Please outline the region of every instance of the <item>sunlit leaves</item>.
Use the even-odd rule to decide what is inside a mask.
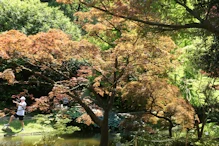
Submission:
[[[15,76],[12,69],[7,69],[2,72],[0,72],[0,78],[4,79],[5,81],[6,79],[9,85],[13,85],[15,81]]]
[[[73,40],[77,40],[80,39],[81,35],[80,31],[77,26],[72,23],[69,18],[64,15],[62,11],[61,11],[57,8],[53,7],[49,7],[46,3],[41,3],[40,0],[11,0],[9,1],[5,0],[1,0],[0,7],[0,20],[1,26],[0,30],[1,32],[8,31],[12,29],[18,30],[22,32],[27,35],[35,34],[39,32],[45,32],[49,30],[50,29],[60,29],[66,33],[70,35]]]
[[[0,35],[0,39],[1,41],[0,45],[1,51],[1,57],[7,59],[15,57],[25,57],[29,58],[31,62],[40,61],[38,62],[49,63],[55,63],[59,64],[64,60],[68,60],[72,58],[73,56],[82,58],[82,54],[85,54],[84,58],[87,58],[91,56],[95,57],[95,53],[89,53],[92,52],[90,51],[95,52],[94,46],[87,42],[82,40],[81,42],[72,42],[68,35],[64,34],[62,31],[58,30],[51,30],[47,33],[42,32],[35,35],[29,36],[27,36],[17,31],[13,30],[11,30]],[[98,53],[97,49],[96,50]]]
[[[76,0],[55,0],[59,3],[70,4]]]

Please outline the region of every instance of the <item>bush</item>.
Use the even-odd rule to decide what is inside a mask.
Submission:
[[[72,120],[70,119],[61,113],[61,111],[57,113],[49,114],[45,115],[41,114],[36,115],[34,118],[38,124],[41,124],[43,126],[47,126],[45,127],[52,126],[53,130],[54,131],[50,131],[50,135],[51,134],[55,136],[57,136],[65,134],[71,134],[77,131],[80,131],[80,128],[75,126],[67,126],[67,122],[68,123]]]
[[[52,28],[59,29],[72,36],[72,39],[77,40],[80,38],[81,34],[79,28],[71,22],[69,18],[64,15],[62,11],[61,11],[57,8],[53,7],[49,7],[47,3],[42,3],[38,0],[22,0],[24,1],[18,0],[1,0],[0,3],[0,23],[1,25],[0,30],[1,32],[10,30],[12,29],[19,30],[24,33],[28,35],[35,34],[42,31],[45,32]]]
[[[88,9],[86,8],[82,5],[76,4],[78,3],[66,4],[56,2],[56,0],[50,0],[49,2],[48,0],[48,5],[51,7],[58,7],[59,9],[60,10],[64,12],[65,16],[69,17],[71,20],[72,21],[78,20],[76,19],[78,18],[74,16],[74,13],[80,10],[81,11],[85,11]]]

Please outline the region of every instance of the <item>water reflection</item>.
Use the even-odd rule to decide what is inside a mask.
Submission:
[[[42,143],[42,136],[15,136],[13,137],[1,137],[0,140],[0,146],[34,146],[98,146],[99,142],[99,139],[95,138],[78,138],[80,137],[74,138],[70,138],[69,136],[64,138],[64,139],[61,138],[51,139],[51,141],[54,140],[53,142],[55,143],[51,144],[39,144],[40,139]]]

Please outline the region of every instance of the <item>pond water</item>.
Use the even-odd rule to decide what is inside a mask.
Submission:
[[[38,146],[98,146],[99,144],[99,138],[93,137],[87,138],[89,137],[83,138],[78,138],[80,137],[74,138],[68,136],[64,138],[53,138],[46,136],[41,136],[37,135],[35,136],[31,136],[19,135],[19,136],[1,137],[0,138],[0,146]]]

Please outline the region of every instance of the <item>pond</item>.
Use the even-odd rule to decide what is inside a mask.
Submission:
[[[19,135],[19,136],[1,137],[0,138],[0,146],[38,146],[98,146],[99,144],[99,138],[93,137],[87,138],[89,137],[84,138],[80,138],[80,137],[73,138],[69,136],[67,136],[63,138],[52,138],[45,135],[46,136],[39,135],[31,136]]]

